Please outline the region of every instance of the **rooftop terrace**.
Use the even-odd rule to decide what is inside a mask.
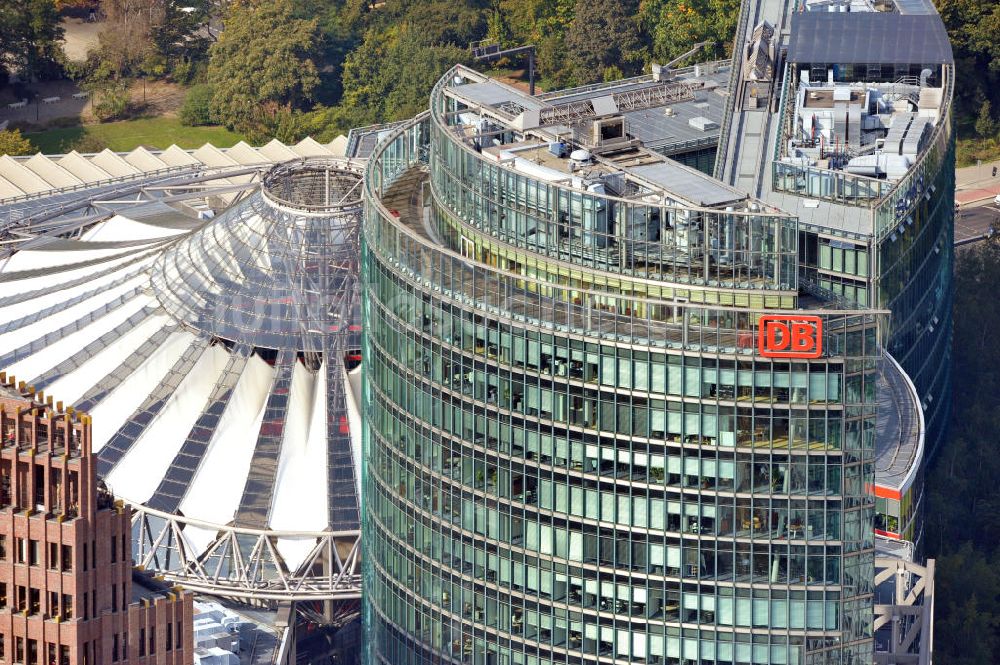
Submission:
[[[924,433],[923,413],[914,386],[893,358],[887,356],[880,365],[877,386],[878,405],[875,443],[876,447],[875,480],[878,487],[899,491],[905,489],[912,481],[923,455]]]
[[[920,165],[945,149],[944,130],[953,83],[952,56],[942,21],[925,0],[818,0],[806,2],[804,12],[794,3],[759,0],[742,12],[737,42],[746,41],[746,48],[737,51],[734,62],[757,60],[765,53],[778,64],[772,70],[735,76],[729,87],[735,111],[724,118],[717,175],[726,182],[798,218],[801,227],[861,238],[889,233],[894,217],[880,212],[889,204],[905,211],[925,185],[919,181]],[[754,42],[747,36],[759,34],[763,25],[770,37]]]
[[[465,68],[457,68],[458,75],[444,89],[444,95],[452,101],[451,112],[444,114],[450,127],[468,145],[537,179],[619,196],[663,195],[670,200],[698,207],[711,207],[746,202],[746,195],[699,172],[676,163],[662,155],[715,146],[725,103],[725,86],[729,76],[729,68],[712,63],[667,74],[652,75],[532,97],[518,89]],[[612,176],[625,180],[617,189]]]

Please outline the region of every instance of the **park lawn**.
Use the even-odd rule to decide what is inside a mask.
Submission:
[[[70,151],[85,137],[93,137],[113,151],[129,151],[141,145],[152,148],[164,149],[173,144],[185,149],[193,149],[210,142],[218,147],[229,147],[240,141],[243,137],[220,126],[207,126],[191,127],[182,125],[178,118],[157,117],[54,129],[24,135],[44,154],[62,154]]]
[[[979,161],[988,162],[1000,159],[1000,142],[995,138],[985,140],[974,138],[959,138],[956,142],[956,167],[959,168],[976,165]]]

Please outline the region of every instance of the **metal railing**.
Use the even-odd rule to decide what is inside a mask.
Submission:
[[[190,171],[194,171],[206,168],[204,164],[186,165],[168,167],[122,176],[63,187],[54,188],[32,193],[28,193],[5,199],[0,199],[0,207],[38,199],[79,191],[126,183],[148,178],[154,178],[161,175],[180,174]]]
[[[575,96],[581,94],[599,91],[611,91],[615,89],[632,85],[653,82],[651,73],[638,76],[632,77],[611,82],[596,83],[537,94],[534,98],[549,101],[555,100],[557,104],[559,98]],[[693,74],[696,67],[712,69],[714,71],[719,71],[732,64],[729,59],[725,59],[706,62],[670,70],[673,76]]]
[[[741,10],[739,15],[737,32],[734,41],[733,55],[732,55],[728,98],[723,114],[723,122],[720,132],[714,175],[716,179],[724,180],[724,170],[734,112],[735,103],[741,80],[740,76],[736,75],[740,70],[744,43],[746,36],[748,13],[753,2],[741,2]]]

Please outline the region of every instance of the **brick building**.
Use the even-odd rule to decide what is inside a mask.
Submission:
[[[130,510],[97,483],[91,445],[90,417],[61,405],[0,372],[0,631],[0,662],[33,665],[87,665],[124,664],[188,665],[193,662],[192,594],[160,583],[132,568]]]

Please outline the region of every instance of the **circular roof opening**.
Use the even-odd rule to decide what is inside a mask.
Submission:
[[[328,354],[335,347],[355,348],[360,332],[360,309],[357,285],[361,207],[361,175],[352,162],[331,159],[300,160],[279,165],[266,172],[260,189],[161,252],[151,270],[150,285],[163,308],[184,327],[251,348]]]
[[[298,211],[318,213],[331,212],[361,205],[362,172],[349,170],[349,165],[342,161],[320,158],[310,158],[299,161],[288,162],[275,166],[263,176],[262,193],[275,204]]]

